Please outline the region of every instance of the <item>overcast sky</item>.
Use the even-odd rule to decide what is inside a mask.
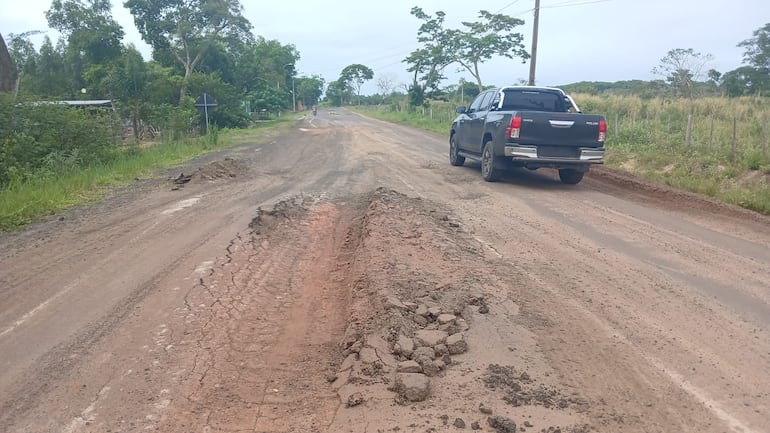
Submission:
[[[541,0],[541,5],[537,68],[537,85],[556,85],[582,81],[610,81],[657,78],[650,71],[671,48],[688,48],[715,56],[707,68],[724,72],[740,67],[743,51],[735,45],[752,36],[752,32],[770,21],[770,0]],[[520,28],[527,51],[531,49],[534,0],[323,0],[286,0],[272,1],[242,0],[245,16],[253,25],[255,34],[295,45],[301,54],[298,70],[300,74],[319,74],[329,81],[337,79],[341,69],[352,63],[362,63],[372,68],[376,75],[390,75],[399,83],[407,83],[410,79],[401,60],[417,47],[416,34],[420,21],[409,14],[415,4],[431,14],[440,9],[447,13],[446,27],[459,27],[461,21],[475,20],[480,9],[504,13],[523,19],[526,24]],[[48,30],[44,13],[50,6],[50,0],[1,0],[0,32],[4,35],[32,30]],[[481,66],[483,83],[496,85],[513,84],[528,77],[529,66],[519,60],[496,59]],[[131,16],[120,2],[113,2],[114,15],[126,32],[126,42],[134,42],[147,59],[151,49],[142,43]],[[445,84],[456,83],[460,77],[471,80],[469,73],[457,73],[453,65],[445,71],[450,78]],[[366,94],[377,90],[372,82],[363,89]],[[47,33],[54,40],[59,36],[54,30]],[[33,39],[39,44],[42,36]]]

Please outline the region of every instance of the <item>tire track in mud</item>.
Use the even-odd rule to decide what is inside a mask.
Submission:
[[[205,274],[185,298],[185,334],[194,341],[192,370],[183,383],[187,383],[181,393],[185,398],[168,410],[158,427],[163,431],[187,431],[191,430],[281,432],[300,424],[311,432],[329,423],[338,405],[338,397],[329,389],[326,377],[332,372],[346,320],[346,297],[336,262],[350,224],[350,218],[332,203],[310,205],[296,201],[279,203],[272,211],[261,211],[251,224],[251,235],[234,239],[228,249],[228,254]]]

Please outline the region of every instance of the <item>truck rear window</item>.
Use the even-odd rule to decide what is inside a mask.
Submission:
[[[562,112],[566,111],[563,96],[550,92],[512,90],[511,90],[504,90],[504,95],[501,110],[529,111]]]

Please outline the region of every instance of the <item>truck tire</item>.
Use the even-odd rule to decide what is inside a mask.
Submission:
[[[450,151],[449,155],[450,159],[450,164],[454,166],[460,166],[464,165],[465,161],[465,157],[458,155],[459,149],[459,143],[457,142],[456,133],[450,139]]]
[[[494,152],[492,141],[487,141],[482,148],[481,163],[481,173],[484,180],[488,182],[494,182],[500,179],[501,171],[495,167],[496,159]]]
[[[584,175],[584,172],[573,169],[559,169],[559,176],[562,183],[567,184],[574,185],[579,183],[582,179]]]

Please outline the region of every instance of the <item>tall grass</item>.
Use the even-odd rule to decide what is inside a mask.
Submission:
[[[733,98],[710,97],[694,99],[642,98],[633,96],[572,94],[584,113],[604,114],[609,124],[606,162],[608,166],[623,169],[652,180],[713,197],[770,215],[770,98],[749,97]],[[363,112],[374,117],[448,135],[454,114],[455,103],[433,101],[430,108],[410,111],[400,110],[398,106],[365,108]],[[688,116],[693,116],[689,146],[686,142]]]
[[[95,201],[104,196],[111,187],[129,184],[139,177],[149,176],[160,168],[171,167],[187,161],[197,156],[240,143],[257,140],[268,131],[282,126],[294,120],[289,115],[272,122],[258,124],[255,128],[247,130],[225,131],[213,136],[207,136],[173,142],[165,141],[144,147],[132,146],[122,148],[120,154],[110,162],[91,165],[85,167],[64,165],[54,170],[40,171],[39,175],[13,180],[0,190],[0,231],[8,231],[17,229],[44,216],[54,214],[70,207]]]

